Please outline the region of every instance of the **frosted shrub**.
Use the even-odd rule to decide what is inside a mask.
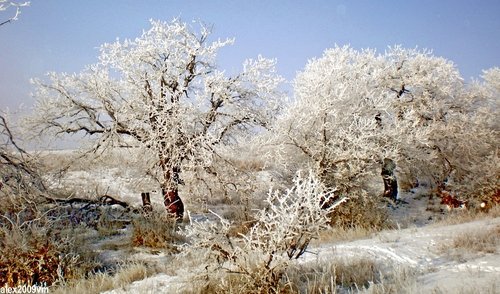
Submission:
[[[293,187],[285,191],[269,191],[266,200],[267,208],[257,211],[255,216],[256,222],[246,235],[240,234],[236,237],[231,237],[229,233],[231,226],[230,222],[220,217],[217,222],[202,222],[192,221],[190,225],[185,228],[184,233],[190,242],[183,246],[183,256],[191,255],[196,259],[198,268],[192,271],[195,281],[205,280],[209,282],[204,287],[219,287],[213,291],[231,290],[236,292],[249,291],[256,293],[270,293],[277,292],[282,286],[282,277],[291,260],[299,258],[306,250],[311,240],[318,236],[319,231],[326,226],[329,220],[328,215],[339,205],[347,199],[334,196],[333,190],[329,190],[311,173],[304,177],[299,171],[293,181]]]

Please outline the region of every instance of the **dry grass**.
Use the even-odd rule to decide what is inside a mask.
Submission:
[[[491,254],[497,253],[499,251],[500,241],[500,225],[496,225],[498,226],[480,231],[471,231],[463,233],[457,236],[450,241],[443,244],[439,247],[438,251],[446,254],[457,260],[463,260],[468,257],[466,256],[490,253]]]
[[[123,222],[119,222],[110,217],[107,213],[102,213],[99,218],[96,225],[96,229],[99,235],[99,236],[104,237],[120,234],[120,230],[124,228],[125,224]]]
[[[373,260],[361,258],[359,259],[336,259],[327,263],[321,263],[311,266],[307,265],[303,266],[299,266],[291,270],[287,273],[288,283],[293,290],[299,293],[335,293],[339,288],[347,290],[350,289],[362,289],[367,287],[372,283],[376,283],[380,282],[380,268]]]
[[[365,259],[336,259],[332,261],[315,264],[296,265],[289,268],[283,275],[278,285],[272,288],[262,287],[258,287],[250,283],[243,275],[235,274],[228,274],[222,279],[212,279],[195,289],[191,289],[190,293],[299,293],[336,293],[340,289],[348,290],[363,289],[369,287],[371,284],[380,282],[380,268],[373,260]]]
[[[494,280],[489,281],[489,282],[477,285],[472,285],[457,287],[453,292],[457,294],[498,294],[500,287],[499,289],[500,284],[499,282],[495,280]],[[437,287],[432,290],[432,294],[446,294],[451,292],[448,290],[444,290],[439,287]]]
[[[358,197],[360,198],[351,199],[335,209],[331,216],[331,224],[333,227],[348,228],[363,228],[369,230],[380,230],[393,228],[393,225],[388,216],[387,209],[381,205],[378,198],[374,197]]]
[[[132,238],[131,243],[135,246],[143,246],[153,248],[163,248],[173,252],[177,252],[176,243],[184,240],[182,236],[177,233],[177,225],[175,219],[167,215],[165,211],[154,211],[146,215],[142,215],[134,219],[132,223]]]
[[[414,270],[407,268],[393,268],[392,271],[384,275],[381,275],[379,283],[370,284],[370,286],[360,291],[356,291],[356,293],[379,294],[419,294],[423,292],[419,288],[417,281],[418,273]]]
[[[190,285],[190,289],[185,289],[182,293],[189,294],[218,294],[222,293],[229,294],[269,294],[273,293],[288,294],[297,293],[288,285],[280,284],[274,287],[257,286],[241,274],[231,274],[227,273],[223,279],[210,279],[202,283],[194,283]]]
[[[244,158],[246,159],[238,158],[232,158],[231,161],[233,165],[237,168],[242,171],[261,171],[265,169],[266,164],[264,160],[256,158]]]
[[[61,215],[57,215],[57,211],[40,202],[42,194],[20,189],[5,197],[0,208],[0,285],[14,286],[21,285],[50,285],[83,277],[100,266],[97,256],[89,247],[90,230],[86,227],[68,224],[67,217]]]
[[[482,212],[478,209],[473,208],[468,210],[457,210],[451,212],[445,217],[436,223],[439,225],[447,225],[460,224],[470,222],[477,220],[488,218],[495,218],[500,217],[500,205],[491,208],[488,213]]]
[[[43,284],[50,285],[68,280],[81,278],[100,266],[96,256],[88,247],[85,228],[50,228],[46,224],[42,226],[35,222],[27,226],[5,225],[0,227],[0,266],[0,285],[7,285],[11,286]]]
[[[419,293],[417,285],[417,272],[406,268],[391,268],[389,273],[383,274],[384,270],[381,265],[370,259],[364,258],[343,259],[339,258],[316,263],[297,264],[291,267],[284,273],[279,285],[273,289],[258,289],[239,274],[228,274],[222,279],[208,279],[202,283],[192,283],[190,289],[185,292],[194,294],[237,293],[306,293],[310,294],[331,293]]]
[[[78,294],[88,294],[99,293],[119,288],[123,288],[135,281],[144,279],[156,273],[155,269],[141,263],[132,263],[121,265],[114,274],[104,273],[97,273],[89,276],[88,278],[76,280],[70,282],[56,287],[52,287],[50,293],[59,294],[67,293]]]
[[[287,273],[288,283],[289,287],[293,289],[293,293],[362,293],[418,293],[416,281],[417,273],[413,270],[406,268],[392,268],[384,270],[381,264],[376,263],[374,260],[363,258],[356,258],[348,259],[345,258],[341,259],[334,259],[327,262],[318,263],[312,265],[308,264],[296,267]]]
[[[375,228],[369,228],[360,226],[360,227],[349,228],[341,227],[331,227],[328,229],[321,232],[319,238],[312,243],[313,244],[336,243],[334,242],[352,241],[362,239],[370,238],[376,233],[380,231],[379,229]]]

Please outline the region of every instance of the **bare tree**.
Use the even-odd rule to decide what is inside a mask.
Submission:
[[[18,144],[15,136],[7,118],[8,118],[7,114],[0,110],[0,191],[5,186],[14,186],[27,188],[27,179],[30,184],[36,182],[38,188],[44,187],[33,165],[33,157]],[[12,7],[16,10],[15,14],[6,20],[0,22],[0,26],[4,25],[18,19],[18,18],[21,13],[21,7],[29,6],[30,1],[20,2],[4,0],[0,0],[0,12],[7,11]]]
[[[21,13],[21,7],[29,6],[30,5],[30,1],[21,2],[17,2],[8,0],[0,0],[0,11],[6,11],[10,9],[8,8],[14,7],[16,11],[15,10],[15,14],[11,17],[4,21],[0,22],[0,26],[4,25],[13,21],[18,20],[18,18]]]
[[[29,124],[41,134],[52,134],[57,135],[83,133],[94,141],[93,150],[105,149],[120,144],[131,144],[144,150],[144,154],[155,157],[154,166],[160,169],[160,179],[166,207],[180,218],[183,210],[182,202],[178,196],[179,186],[183,182],[181,172],[187,170],[209,168],[214,157],[218,155],[218,147],[235,142],[241,134],[255,132],[258,128],[266,127],[280,106],[280,93],[277,88],[283,79],[274,72],[275,61],[260,57],[245,61],[241,72],[233,76],[228,76],[216,68],[216,54],[219,49],[233,42],[229,40],[209,42],[210,29],[201,24],[198,31],[177,19],[170,22],[151,21],[151,28],[134,40],[126,40],[102,45],[98,63],[88,66],[81,74],[49,73],[49,81],[35,80],[38,89],[36,95],[37,101],[34,113],[29,119]]]
[[[13,130],[9,124],[6,114],[0,113],[0,194],[11,195],[14,190],[17,194],[21,190],[26,193],[35,190],[44,190],[45,188],[38,173],[36,158],[31,154],[25,151],[18,143]]]

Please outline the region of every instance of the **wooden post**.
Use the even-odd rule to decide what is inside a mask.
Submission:
[[[396,166],[395,162],[391,159],[385,157],[384,162],[382,168],[381,174],[383,179],[384,185],[384,192],[383,196],[389,198],[394,201],[397,201],[398,195],[398,188],[397,179],[394,173]]]
[[[150,212],[152,211],[152,207],[150,197],[150,193],[148,192],[142,192],[141,195],[143,207],[143,211],[146,212]]]

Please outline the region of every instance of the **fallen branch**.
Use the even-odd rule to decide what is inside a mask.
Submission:
[[[132,207],[127,203],[123,201],[118,200],[115,198],[109,195],[102,195],[98,199],[76,198],[66,198],[68,199],[53,198],[45,196],[45,199],[49,201],[49,202],[67,204],[84,204],[105,205],[110,206],[114,205],[118,205],[128,210]]]

